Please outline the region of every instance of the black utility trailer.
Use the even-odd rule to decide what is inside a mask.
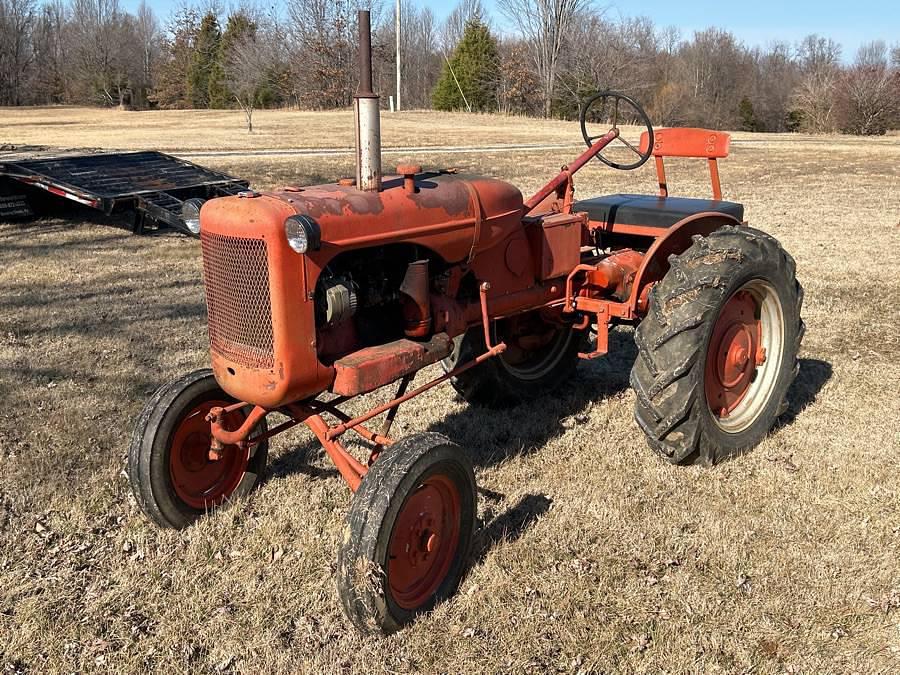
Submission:
[[[182,203],[193,198],[205,199],[235,194],[248,189],[248,182],[197,165],[160,152],[106,152],[70,154],[24,149],[0,153],[0,220],[27,219],[50,211],[64,199],[102,212],[107,215],[119,214],[132,216],[134,233],[142,233],[146,227],[169,226],[191,235],[181,215]]]

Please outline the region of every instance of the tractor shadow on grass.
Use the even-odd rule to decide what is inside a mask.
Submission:
[[[833,374],[833,368],[831,363],[819,359],[801,358],[799,362],[799,373],[787,392],[788,409],[777,420],[774,431],[791,424],[811,405],[815,403],[819,392],[831,378]]]
[[[587,416],[592,403],[620,395],[629,388],[630,371],[637,353],[631,329],[621,328],[611,331],[609,354],[604,358],[580,363],[578,373],[570,386],[554,394],[504,410],[492,410],[466,405],[429,426],[428,430],[443,434],[467,450],[478,467],[489,467],[510,458],[525,455],[538,450],[551,440],[563,434],[573,423],[582,423],[581,415]],[[833,371],[831,364],[819,359],[801,358],[799,375],[788,391],[789,408],[777,421],[774,432],[793,423],[816,399],[819,392],[830,379]],[[315,479],[333,478],[339,475],[327,459],[323,450],[314,438],[308,438],[272,460],[269,469],[269,478],[281,478],[297,472]],[[488,499],[500,500],[504,496],[481,490]],[[734,460],[738,455],[720,458],[720,462]],[[455,395],[447,386],[449,396]],[[635,425],[635,433],[640,435],[640,431]]]
[[[315,437],[310,437],[297,444],[293,444],[288,450],[282,453],[276,458],[269,460],[269,464],[266,474],[265,481],[282,478],[295,474],[301,474],[315,480],[337,478],[341,475],[327,457],[324,450]]]
[[[472,552],[471,565],[477,564],[483,561],[495,546],[504,541],[509,542],[516,541],[545,513],[549,510],[553,502],[548,496],[540,494],[525,494],[513,506],[498,515],[494,515],[490,506],[485,512],[484,521],[476,533]],[[502,498],[501,494],[496,496]],[[483,489],[479,491],[484,493]]]
[[[469,452],[476,466],[488,467],[511,457],[535,451],[565,431],[569,420],[583,412],[592,403],[618,394],[628,388],[630,370],[637,353],[630,328],[611,331],[609,354],[604,358],[579,364],[578,375],[569,387],[560,392],[504,410],[490,410],[468,405],[430,425],[427,430],[443,434]],[[268,479],[275,479],[298,473],[317,479],[337,477],[338,473],[326,458],[324,451],[314,438],[305,438],[269,462]],[[447,383],[442,386],[449,401],[456,393]],[[413,400],[401,408],[401,415],[417,404]]]
[[[488,410],[470,405],[447,416],[428,429],[447,436],[467,449],[477,466],[488,467],[508,459],[538,450],[551,440],[561,435],[574,424],[584,423],[593,403],[619,395],[630,387],[630,373],[637,351],[631,330],[619,328],[610,333],[609,355],[601,359],[581,363],[576,377],[569,387],[549,396],[505,410]],[[832,376],[832,364],[819,359],[801,358],[799,374],[787,392],[788,409],[778,418],[772,433],[792,424],[816,399],[819,392]],[[720,461],[734,460],[739,455],[720,457]],[[642,433],[635,424],[635,434]]]
[[[832,377],[833,369],[830,363],[819,359],[799,358],[799,371],[796,378],[787,390],[786,401],[788,405],[786,410],[775,422],[769,434],[777,434],[782,428],[790,426],[807,408],[815,403],[819,392],[822,388]],[[733,461],[754,452],[756,447],[748,450],[719,455],[715,459],[715,464],[719,465]]]
[[[618,328],[609,334],[609,352],[605,357],[591,361],[582,361],[579,365],[577,375],[568,386],[550,395],[506,409],[496,410],[467,405],[431,425],[428,429],[445,435],[468,450],[477,466],[489,467],[509,458],[528,454],[539,449],[551,440],[561,435],[574,424],[583,423],[582,415],[589,415],[588,409],[593,403],[619,395],[628,388],[631,367],[637,355],[632,329]],[[454,395],[451,389],[447,396]]]

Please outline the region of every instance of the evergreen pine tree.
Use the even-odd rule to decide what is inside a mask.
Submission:
[[[497,97],[500,78],[499,58],[497,42],[486,25],[478,17],[467,22],[463,36],[449,61],[449,65],[445,62],[440,78],[432,94],[432,103],[437,110],[457,110],[488,111],[497,109]]]
[[[745,96],[739,101],[738,112],[741,123],[741,129],[744,131],[758,131],[758,122],[755,116],[755,112],[752,103],[749,98]]]
[[[796,109],[792,109],[787,112],[785,118],[785,127],[786,131],[794,133],[799,132],[803,126],[803,115],[802,111]]]
[[[219,61],[221,36],[218,20],[214,13],[208,12],[202,19],[197,35],[188,74],[188,94],[193,108],[207,108],[212,107],[212,103],[220,101],[222,97],[223,75]]]

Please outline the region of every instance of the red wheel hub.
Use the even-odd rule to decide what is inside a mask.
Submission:
[[[218,454],[211,454],[211,425],[205,418],[213,407],[224,407],[230,405],[230,401],[214,400],[200,404],[185,416],[175,430],[170,447],[169,469],[173,487],[178,497],[189,506],[196,509],[204,509],[219,505],[235,491],[246,471],[249,458],[249,450],[235,445],[227,446]],[[237,430],[246,417],[243,411],[234,411],[225,418],[223,425],[229,431]]]
[[[731,296],[722,309],[713,330],[708,349],[705,372],[705,393],[710,410],[719,418],[727,417],[742,401],[755,377],[757,367],[765,361],[765,352],[761,344],[760,304],[749,291],[741,291]]]
[[[393,597],[397,605],[404,609],[413,610],[425,604],[437,590],[449,571],[457,551],[460,533],[461,512],[459,491],[453,481],[442,475],[434,475],[425,480],[415,491],[409,495],[397,516],[388,546],[387,580]]]

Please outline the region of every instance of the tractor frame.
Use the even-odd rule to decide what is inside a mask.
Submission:
[[[626,248],[595,261],[582,256],[563,280],[555,280],[513,296],[502,297],[493,308],[490,281],[480,283],[477,317],[487,348],[482,354],[408,391],[417,370],[410,372],[404,353],[381,352],[370,356],[378,359],[375,379],[369,379],[359,393],[319,396],[282,405],[274,409],[290,418],[252,439],[250,434],[273,409],[241,401],[225,407],[214,407],[207,416],[212,432],[211,459],[218,459],[224,447],[236,445],[245,450],[300,424],[305,424],[315,435],[351,490],[356,491],[371,465],[386,446],[394,442],[389,433],[400,405],[506,351],[507,344],[492,340],[491,329],[492,322],[523,310],[556,310],[558,319],[570,321],[577,329],[597,331],[594,348],[579,355],[584,359],[592,360],[607,354],[609,329],[615,324],[637,322],[646,314],[649,292],[668,269],[668,257],[689,247],[693,237],[702,236],[727,225],[741,225],[739,220],[727,214],[713,211],[695,213],[664,229],[594,221],[574,211],[574,175],[620,135],[616,128],[594,143],[525,202],[525,215],[547,208],[549,214],[535,221],[578,225],[580,238],[590,242],[599,233],[654,238],[645,253]],[[707,158],[713,168],[717,157],[728,156],[728,134],[703,129],[668,129],[665,136],[678,146],[678,156]],[[373,390],[399,379],[395,398],[352,418],[339,407]],[[339,440],[349,431],[374,445],[364,462],[354,457]],[[546,260],[559,260],[572,251],[566,239],[547,238]],[[224,424],[230,414],[248,408],[252,409],[238,428],[229,431]],[[661,193],[666,190],[662,148],[655,149]],[[378,431],[365,426],[371,419],[387,413]],[[711,169],[714,192],[721,194],[717,168]],[[414,166],[404,178],[412,181],[421,170]],[[425,357],[423,367],[433,363],[432,357]],[[622,299],[609,295],[617,290]],[[333,424],[326,421],[326,415],[336,420]],[[472,317],[471,307],[463,313]]]

